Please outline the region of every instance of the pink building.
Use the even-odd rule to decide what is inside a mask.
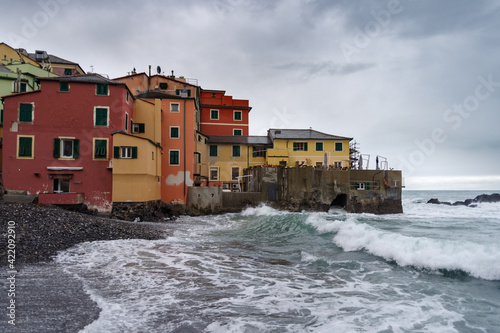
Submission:
[[[112,167],[110,162],[113,157],[112,150],[112,132],[120,130],[130,134],[133,115],[133,97],[125,84],[113,81],[96,74],[50,78],[39,78],[41,85],[39,90],[2,97],[4,104],[4,161],[3,177],[5,190],[26,190],[28,194],[39,195],[39,202],[47,204],[85,204],[88,208],[106,212],[112,209]]]

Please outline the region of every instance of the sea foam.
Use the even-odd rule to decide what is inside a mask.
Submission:
[[[334,232],[333,243],[346,251],[365,251],[390,261],[394,261],[401,266],[411,266],[423,269],[438,270],[460,270],[474,277],[489,280],[500,280],[500,246],[496,244],[478,244],[473,242],[442,239],[436,239],[424,237],[412,237],[380,229],[365,223],[357,221],[355,217],[351,216],[344,221],[335,220],[330,221],[313,213],[306,222],[313,226],[320,232]]]

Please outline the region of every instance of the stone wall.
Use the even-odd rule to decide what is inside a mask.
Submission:
[[[253,187],[261,193],[261,200],[281,208],[294,211],[306,210],[327,211],[332,205],[343,207],[349,212],[363,212],[379,214],[396,213],[402,213],[401,196],[401,184],[402,178],[401,171],[385,170],[334,170],[316,169],[311,167],[299,168],[284,168],[262,167],[248,170],[247,173],[252,175],[252,182],[258,185]]]

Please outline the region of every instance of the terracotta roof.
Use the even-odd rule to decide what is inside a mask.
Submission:
[[[268,134],[273,141],[276,139],[284,139],[291,140],[289,139],[308,140],[352,140],[352,138],[333,135],[320,132],[315,130],[309,129],[269,129]]]

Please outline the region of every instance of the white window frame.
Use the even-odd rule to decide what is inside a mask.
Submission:
[[[212,181],[219,181],[219,167],[209,167],[209,180]],[[217,176],[218,177],[214,178],[212,176],[212,171],[215,171]]]
[[[210,119],[213,120],[219,120],[220,118],[220,111],[217,109],[211,109],[210,112]],[[217,111],[217,118],[213,117],[212,116],[212,111]]]
[[[64,158],[66,159],[70,158],[74,158],[74,138],[60,138],[60,158]],[[64,146],[65,142],[71,142],[71,155],[65,155],[64,152]]]
[[[125,159],[131,159],[132,157],[132,147],[130,146],[121,146],[120,149],[120,158]]]
[[[240,180],[238,179],[240,175],[241,169],[240,171],[240,167],[236,166],[237,167],[232,166],[234,167],[231,167],[231,179],[232,181],[236,181]],[[238,175],[235,177],[233,177],[233,170],[234,170],[237,169],[238,171]]]
[[[239,110],[234,110],[233,113],[233,120],[236,121],[243,121],[243,112]],[[238,113],[240,114],[240,118],[242,119],[236,119],[236,114]]]
[[[178,126],[170,126],[169,129],[169,138],[176,139],[180,139],[180,127]],[[173,128],[177,128],[177,130],[178,136],[176,137],[172,136],[172,130]]]
[[[180,112],[180,103],[175,102],[171,102],[170,105],[170,112],[174,112],[176,113]],[[173,108],[174,104],[177,108],[176,110]]]
[[[168,155],[169,161],[169,165],[175,166],[179,166],[181,161],[179,160],[181,159],[180,150],[178,149],[172,149],[170,150],[169,151],[169,157]],[[171,163],[171,152],[175,152],[174,151],[178,152],[178,162],[177,164]]]
[[[243,134],[243,129],[233,129],[233,136],[242,136]],[[234,132],[236,131],[240,131],[241,134],[238,135]]]
[[[53,193],[70,193],[70,178],[66,178],[60,177],[62,178],[54,178],[53,181]],[[60,188],[62,188],[62,184],[61,181],[64,181],[65,179],[68,183],[68,191],[64,191]],[[57,183],[57,191],[56,188],[56,181]]]
[[[93,119],[93,126],[97,128],[109,128],[110,124],[110,107],[108,106],[94,106]],[[100,125],[96,125],[96,119],[97,121],[96,113],[97,109],[107,109],[107,125],[105,126]]]

